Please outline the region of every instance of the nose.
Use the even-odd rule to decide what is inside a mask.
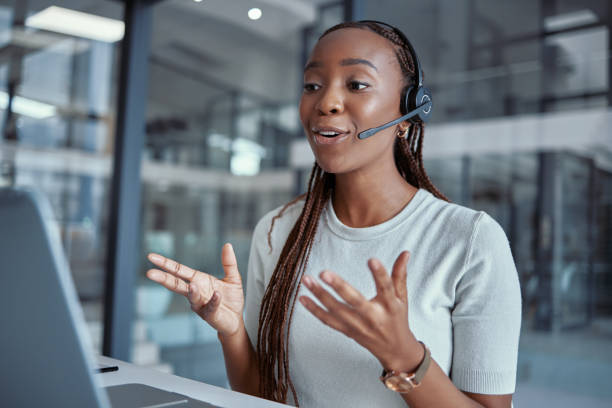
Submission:
[[[334,86],[330,86],[322,93],[319,100],[317,104],[317,109],[320,113],[324,115],[341,113],[344,109],[343,99],[341,93]]]

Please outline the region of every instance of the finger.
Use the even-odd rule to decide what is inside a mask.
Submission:
[[[197,285],[193,282],[188,285],[188,295],[187,297],[189,301],[192,306],[192,310],[194,305],[198,305],[198,309],[206,303],[206,300],[203,299],[203,296]]]
[[[320,275],[321,279],[327,284],[334,289],[335,292],[348,304],[356,309],[361,309],[366,302],[367,304],[367,299],[359,292],[338,275],[330,271],[323,271]]]
[[[192,310],[202,317],[204,319],[210,323],[214,325],[215,324],[214,317],[221,303],[221,296],[219,292],[215,291],[209,301],[202,305],[198,305],[192,304]]]
[[[189,294],[188,298],[191,304],[199,304],[198,308],[202,306],[209,302],[215,291],[215,288],[213,284],[213,278],[208,275],[205,274],[201,275],[203,279],[194,279],[189,285]]]
[[[160,284],[166,288],[172,291],[181,295],[186,296],[188,292],[188,286],[186,282],[171,274],[155,269],[150,269],[146,274],[147,278],[155,282]]]
[[[299,299],[300,301],[307,309],[311,313],[322,322],[328,326],[336,330],[346,334],[346,326],[336,317],[316,304],[313,300],[305,296],[301,296]]]
[[[231,283],[241,283],[241,277],[238,269],[236,257],[232,246],[230,243],[226,243],[222,249],[221,258],[222,264],[225,274],[225,281]]]
[[[304,276],[303,281],[306,286],[327,310],[346,319],[350,319],[356,313],[350,309],[347,305],[340,302],[324,288],[320,285],[310,276]]]
[[[173,260],[158,254],[150,253],[148,256],[149,261],[155,265],[161,268],[167,272],[184,280],[191,281],[195,275],[196,275],[197,271],[193,269],[179,263]]]
[[[373,258],[368,261],[368,265],[372,273],[375,283],[377,291],[377,295],[380,296],[387,301],[389,301],[395,297],[395,293],[391,279],[384,267],[379,260]]]
[[[398,257],[394,263],[391,277],[395,291],[396,296],[404,303],[407,303],[407,265],[410,258],[410,252],[404,250]]]

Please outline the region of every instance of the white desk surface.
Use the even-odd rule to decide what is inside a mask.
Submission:
[[[258,408],[277,407],[288,407],[288,406],[234,391],[181,377],[142,367],[129,363],[103,356],[98,356],[97,361],[104,365],[116,365],[120,368],[116,371],[96,374],[97,380],[104,386],[119,385],[129,383],[139,383],[186,395],[192,398],[227,408],[240,407]]]

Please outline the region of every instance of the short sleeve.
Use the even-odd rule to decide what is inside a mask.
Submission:
[[[264,260],[262,252],[262,243],[267,247],[267,236],[263,218],[256,226],[253,234],[249,256],[247,271],[247,275],[244,316],[245,326],[251,343],[256,350],[257,347],[257,340],[259,317],[260,307],[265,288]]]
[[[451,379],[458,388],[467,392],[498,395],[513,393],[515,389],[518,349],[521,320],[521,296],[517,271],[512,256],[508,240],[501,226],[486,213],[480,212],[473,228],[462,273],[457,283],[455,301],[452,313],[453,335],[453,354],[451,372]]]

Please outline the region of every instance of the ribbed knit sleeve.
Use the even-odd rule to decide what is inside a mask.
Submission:
[[[453,351],[451,371],[451,379],[459,389],[469,392],[488,394],[510,394],[515,390],[518,347],[521,319],[521,297],[518,276],[507,237],[500,225],[484,212],[478,212],[466,253],[464,266],[457,282],[455,304],[452,313],[453,335]]]

